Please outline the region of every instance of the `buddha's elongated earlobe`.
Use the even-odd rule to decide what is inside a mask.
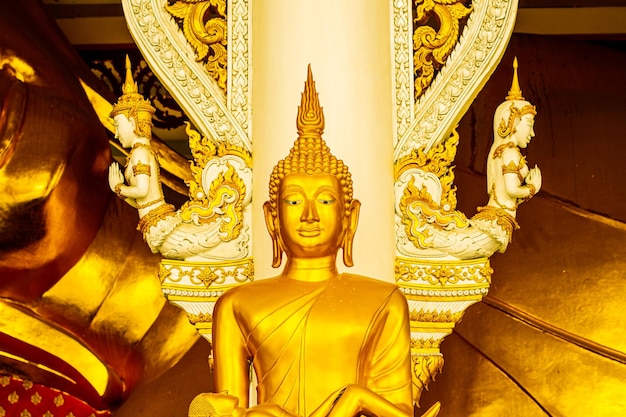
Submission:
[[[275,222],[275,218],[272,214],[272,209],[271,204],[268,200],[263,206],[264,214],[266,225],[272,241],[272,246],[273,254],[272,267],[277,268],[281,265],[282,261],[282,255],[284,250]]]
[[[357,200],[353,200],[350,206],[350,212],[346,220],[347,222],[342,243],[343,261],[347,267],[351,267],[354,265],[353,256],[353,242],[358,224],[361,203]]]

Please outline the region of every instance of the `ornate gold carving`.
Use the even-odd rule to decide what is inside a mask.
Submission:
[[[125,78],[122,87],[122,94],[113,106],[109,116],[113,118],[118,114],[124,114],[128,117],[134,117],[137,122],[136,128],[141,135],[146,135],[145,128],[142,128],[141,123],[151,125],[151,117],[155,110],[148,99],[145,99],[142,95],[138,93],[138,86],[133,77],[131,64],[128,55],[126,55],[125,64]]]
[[[158,274],[160,282],[162,283],[170,278],[171,274],[171,271],[165,267],[163,263],[159,263],[159,270]]]
[[[206,313],[192,314],[188,313],[187,315],[190,323],[194,325],[198,323],[211,323],[213,322],[213,318],[212,314]]]
[[[510,108],[510,112],[509,116],[507,120],[502,119],[497,130],[498,135],[503,138],[505,138],[515,133],[514,125],[515,121],[519,119],[526,114],[536,115],[536,107],[532,105],[525,105],[520,109],[515,106],[515,102],[512,102]]]
[[[161,284],[179,284],[178,288],[187,288],[191,291],[196,291],[207,288],[211,288],[223,285],[229,285],[238,284],[254,280],[254,270],[252,258],[236,261],[226,261],[219,263],[192,262],[184,261],[163,260],[160,265],[159,276]],[[207,296],[203,292],[203,296]]]
[[[221,219],[220,230],[222,241],[229,241],[238,237],[243,225],[244,198],[246,194],[246,186],[234,167],[228,161],[224,164],[226,171],[220,171],[210,185],[209,190],[205,190],[202,186],[203,174],[207,164],[216,157],[220,158],[228,155],[235,156],[243,161],[246,167],[250,167],[252,162],[250,153],[240,147],[226,143],[221,143],[217,146],[211,141],[194,130],[187,124],[190,148],[194,159],[191,168],[194,179],[187,182],[189,189],[190,200],[184,203],[180,210],[180,216],[183,222],[194,222],[198,224],[207,224]]]
[[[447,311],[442,312],[432,311],[424,311],[423,309],[419,311],[413,310],[409,312],[410,321],[415,322],[445,323],[458,323],[461,319],[464,313],[464,311],[454,313]]]
[[[399,203],[400,212],[406,235],[418,248],[427,248],[433,245],[429,242],[430,232],[425,226],[427,222],[442,230],[466,228],[469,224],[464,214],[455,210],[457,202],[456,197],[456,189],[453,185],[454,176],[452,163],[456,154],[456,148],[458,144],[458,134],[455,130],[450,137],[425,153],[421,148],[413,151],[395,163],[395,175],[397,180],[405,172],[411,169],[417,169],[426,173],[431,173],[437,176],[441,187],[441,198],[439,202],[435,201],[426,186],[418,188],[413,177],[408,182]]]
[[[134,176],[144,174],[150,176],[151,176],[151,169],[149,164],[143,164],[140,160],[137,164],[132,167],[133,172]]]
[[[434,381],[437,374],[441,373],[444,362],[443,355],[439,354],[425,355],[416,354],[412,355],[413,383],[413,393],[416,403],[419,403],[419,399],[423,390],[428,388],[430,382]]]
[[[514,230],[520,229],[520,227],[515,218],[508,213],[504,208],[500,208],[489,206],[484,206],[482,207],[478,207],[478,212],[471,218],[474,220],[480,220],[495,221],[507,234],[510,239]]]
[[[438,338],[430,338],[426,339],[416,338],[411,338],[411,350],[422,350],[439,349],[442,339]]]
[[[226,93],[227,71],[227,35],[226,0],[177,0],[172,3],[166,4],[165,8],[177,21],[185,37],[196,53],[196,61],[203,63],[208,73],[217,83],[222,90]]]
[[[461,21],[468,16],[473,9],[464,5],[469,0],[415,0],[415,10],[416,16],[414,22],[415,30],[413,36],[415,84],[415,99],[419,98],[431,83],[436,71],[442,67],[451,53],[459,38]]]
[[[457,202],[456,197],[456,188],[451,186],[454,180],[454,173],[452,164],[456,155],[457,146],[459,142],[459,136],[455,129],[448,138],[426,152],[421,148],[415,149],[408,155],[396,161],[394,165],[395,177],[397,181],[401,174],[412,168],[416,168],[435,175],[439,178],[442,188],[442,193],[440,205],[447,212],[453,211],[456,207]]]
[[[229,241],[238,237],[240,231],[243,226],[243,198],[246,192],[246,188],[244,183],[238,175],[236,171],[230,164],[226,163],[227,168],[227,172],[220,172],[211,184],[209,193],[199,201],[188,201],[181,207],[180,214],[181,219],[185,222],[194,222],[198,224],[207,224],[222,219],[220,227],[221,237],[223,241]],[[196,195],[200,194],[195,186]],[[190,184],[190,192],[192,188]]]
[[[136,204],[136,208],[139,209],[141,209],[149,207],[162,201],[164,201],[164,197],[160,197],[156,199],[143,204]]]
[[[229,35],[228,39],[230,60],[228,67],[228,107],[232,112],[234,117],[245,131],[248,131],[251,114],[249,83],[250,49],[251,34],[249,11],[249,4],[248,0],[229,0],[228,5],[229,9],[228,14]]]
[[[156,225],[159,221],[171,216],[175,215],[176,211],[173,205],[168,204],[164,204],[150,211],[141,218],[138,223],[137,228],[144,235],[151,227]]]
[[[192,165],[192,171],[197,184],[202,182],[201,179],[202,170],[212,158],[228,155],[233,155],[242,159],[247,167],[252,167],[252,156],[250,151],[246,148],[230,143],[224,142],[220,142],[216,145],[212,140],[193,129],[189,123],[186,123],[186,132],[189,137],[189,145],[194,161]],[[194,194],[189,196],[194,199]]]
[[[472,282],[478,284],[490,284],[493,270],[490,266],[488,259],[478,260],[470,262],[461,262],[449,261],[437,263],[421,261],[419,264],[416,261],[397,257],[395,263],[395,276],[397,282],[423,281],[432,285],[443,287],[453,284],[458,284],[464,281]]]
[[[407,27],[406,20],[411,18],[407,0],[393,0],[395,82],[396,118],[396,134],[397,140],[394,147],[394,156],[396,160],[417,148],[422,147],[427,150],[436,143],[444,139],[460,119],[471,102],[499,62],[513,30],[517,7],[517,1],[505,0],[487,0],[474,3],[461,37],[439,73],[430,86],[417,100],[409,117],[405,114],[412,105],[413,97],[408,98],[406,86],[407,66],[411,71],[414,65],[407,65],[407,48],[412,49],[411,40],[401,33]],[[455,0],[451,0],[447,3],[459,3]],[[412,71],[408,75],[412,77]]]
[[[403,213],[402,222],[405,226],[405,231],[408,238],[419,248],[427,248],[433,245],[427,241],[430,236],[429,230],[423,227],[427,221],[442,230],[447,230],[452,224],[457,228],[462,228],[468,225],[467,219],[463,213],[456,211],[447,213],[443,210],[435,203],[425,187],[418,190],[414,183],[414,179],[411,179],[406,188],[400,203],[401,212]]]
[[[395,67],[395,76],[394,80],[395,88],[396,126],[394,138],[394,145],[400,136],[404,134],[408,127],[413,115],[413,92],[414,88],[413,71],[410,42],[411,38],[411,16],[409,0],[393,0],[393,17],[394,33],[393,33],[395,57],[394,61]]]

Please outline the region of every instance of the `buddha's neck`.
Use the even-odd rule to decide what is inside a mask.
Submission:
[[[336,255],[331,256],[315,258],[289,258],[285,266],[282,276],[287,278],[305,282],[317,282],[329,280],[337,276],[338,272],[336,266]]]

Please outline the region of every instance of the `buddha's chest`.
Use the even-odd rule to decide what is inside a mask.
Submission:
[[[285,290],[271,295],[257,304],[255,309],[244,314],[244,329],[248,350],[257,361],[274,363],[282,358],[292,358],[311,359],[320,355],[325,356],[341,357],[345,360],[356,360],[360,349],[368,335],[378,306],[363,304],[357,294],[351,294],[349,289],[329,287],[300,292]]]

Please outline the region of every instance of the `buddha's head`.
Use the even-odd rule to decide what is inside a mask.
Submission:
[[[496,110],[494,118],[494,135],[496,140],[512,141],[515,145],[521,148],[526,148],[528,144],[534,135],[534,118],[536,114],[536,108],[522,96],[522,92],[519,86],[517,71],[518,65],[516,57],[513,64],[514,72],[511,88],[504,102],[500,104]]]
[[[264,205],[266,223],[273,242],[273,267],[280,267],[283,251],[288,257],[301,258],[314,258],[335,255],[339,248],[343,248],[343,258],[345,266],[352,266],[352,244],[358,221],[360,201],[353,199],[352,178],[347,166],[333,155],[321,137],[324,127],[324,119],[309,66],[308,76],[297,118],[298,138],[287,157],[279,161],[272,171],[269,186],[269,200]]]
[[[119,139],[122,146],[127,148],[132,146],[132,142],[136,137],[151,138],[152,116],[155,110],[148,100],[139,94],[137,84],[133,79],[129,57],[126,56],[125,80],[122,86],[122,95],[114,105],[110,115],[114,120],[116,131],[115,137]]]

